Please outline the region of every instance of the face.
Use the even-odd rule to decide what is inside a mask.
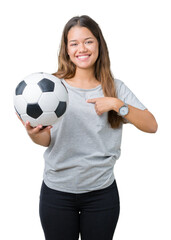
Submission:
[[[75,64],[77,68],[82,68],[84,69],[93,68],[96,61],[98,57],[99,52],[98,49],[98,41],[88,28],[84,27],[74,26],[76,27],[72,27],[68,33],[68,41],[67,45],[68,55],[70,56],[70,60]]]

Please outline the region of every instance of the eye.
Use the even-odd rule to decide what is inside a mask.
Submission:
[[[77,46],[79,44],[75,43],[71,43],[73,44],[70,44],[70,46]]]
[[[90,44],[94,42],[90,40],[85,42],[86,44]]]

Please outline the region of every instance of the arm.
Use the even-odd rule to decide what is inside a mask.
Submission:
[[[153,115],[147,110],[141,110],[132,106],[129,105],[129,113],[125,116],[125,120],[126,119],[136,127],[141,130],[145,132],[151,133],[155,133],[157,130],[157,123]],[[95,105],[95,109],[98,115],[100,115],[111,110],[113,110],[117,112],[119,112],[119,108],[123,105],[124,105],[124,102],[117,98],[107,97],[103,97],[101,98],[96,98],[87,100],[88,103],[94,103]]]
[[[158,126],[156,121],[154,117],[151,112],[149,112],[146,108],[145,110],[141,110],[130,105],[128,105],[129,109],[129,113],[125,116],[125,120],[126,119],[136,127],[142,131],[150,133],[155,133],[157,130]],[[121,100],[117,99],[114,99],[114,103],[113,110],[117,112],[119,112],[119,108],[124,104]]]

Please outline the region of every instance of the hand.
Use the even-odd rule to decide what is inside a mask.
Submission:
[[[118,105],[123,105],[123,102],[120,100],[116,98],[110,97],[99,97],[101,98],[97,98],[89,99],[88,98],[87,103],[91,103],[95,104],[95,110],[98,115],[102,115],[105,112],[107,112],[111,110],[117,111],[118,109]]]
[[[52,127],[53,126],[48,126],[44,128],[43,127],[42,125],[38,125],[38,126],[33,128],[33,126],[32,128],[29,121],[26,121],[26,123],[21,119],[17,113],[16,114],[17,116],[22,123],[25,127],[26,130],[28,134],[32,140],[34,142],[40,145],[44,146],[48,146],[50,142],[51,137],[50,134],[50,130]]]
[[[29,121],[26,121],[25,125],[24,123],[27,132],[29,136],[30,136],[33,141],[41,137],[42,135],[42,138],[45,132],[50,133],[50,128],[51,130],[52,126],[48,126],[44,128],[43,127],[42,125],[37,125],[39,126],[33,127],[31,126]]]

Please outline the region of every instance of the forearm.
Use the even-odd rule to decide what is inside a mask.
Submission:
[[[46,147],[48,147],[50,143],[51,139],[50,133],[49,135],[47,132],[45,132],[40,136],[35,136],[37,135],[32,136],[31,134],[31,136],[29,135],[33,142],[39,145]]]
[[[157,130],[157,123],[153,115],[147,110],[141,110],[132,106],[129,105],[129,112],[127,116],[125,116],[125,120],[126,119],[131,123],[137,127],[139,129],[145,132],[151,133],[155,133]]]
[[[157,123],[153,115],[147,109],[145,110],[141,110],[130,105],[128,105],[129,109],[129,113],[125,116],[125,120],[126,119],[135,126],[139,129],[145,132],[151,133],[155,133],[157,130]],[[115,99],[114,109],[112,109],[118,112],[119,112],[119,108],[124,104],[121,100],[117,99]]]

